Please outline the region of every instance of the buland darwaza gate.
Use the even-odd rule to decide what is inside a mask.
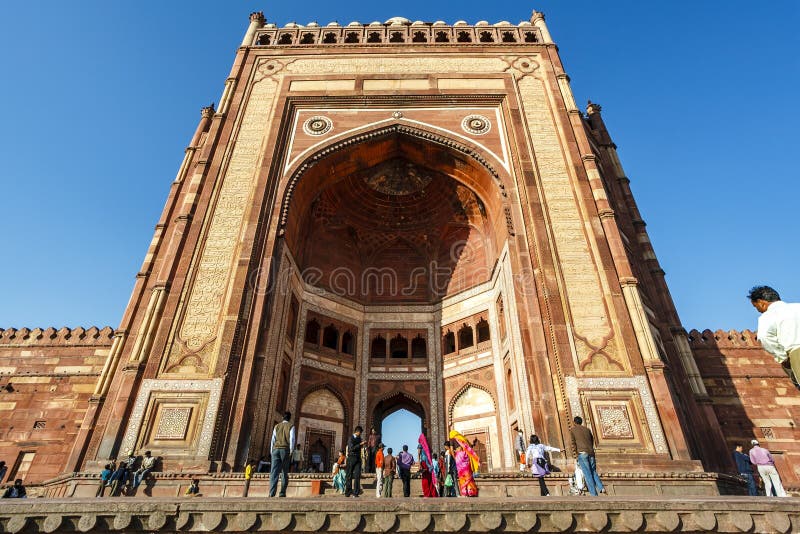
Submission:
[[[741,490],[741,482],[729,476],[730,440],[753,431],[719,424],[726,416],[713,401],[693,351],[708,339],[683,329],[598,104],[579,110],[542,14],[534,12],[528,23],[421,23],[397,17],[383,23],[274,26],[254,12],[217,107],[205,107],[157,226],[119,329],[94,336],[99,349],[81,362],[94,376],[70,409],[80,424],[41,442],[59,459],[37,465],[47,495],[79,495],[94,491],[96,482],[57,474],[97,472],[108,459],[148,449],[161,458],[161,470],[175,476],[157,480],[153,491],[187,484],[190,477],[208,473],[205,493],[229,495],[240,482],[222,474],[242,470],[247,459],[268,455],[272,428],[286,409],[293,413],[304,454],[321,456],[327,469],[355,425],[380,428],[385,417],[402,408],[418,415],[430,442],[437,448],[453,428],[475,441],[483,466],[482,495],[513,496],[522,492],[512,440],[517,426],[566,452],[553,456],[553,464],[570,473],[577,453],[568,440],[573,416],[583,415],[597,437],[598,464],[616,494],[711,494]],[[82,344],[68,332],[24,332],[3,330],[4,356],[12,347]],[[737,334],[753,359],[772,367],[750,333]],[[6,456],[38,453],[22,437],[2,450]],[[791,484],[796,457],[791,450],[780,460]],[[786,440],[797,439],[793,428],[769,430]],[[307,495],[309,483],[296,479],[291,490]]]

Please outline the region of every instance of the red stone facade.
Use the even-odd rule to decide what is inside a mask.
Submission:
[[[10,329],[0,330],[0,459],[6,462],[9,468],[5,479],[23,478],[27,483],[38,483],[55,477],[65,471],[65,462],[76,443],[80,428],[112,345],[113,331],[108,327],[101,329],[93,327],[88,329]]]
[[[708,384],[715,372],[682,327],[599,106],[590,103],[584,114],[576,105],[556,47],[539,12],[520,24],[415,23],[398,17],[383,24],[278,28],[254,13],[217,108],[205,108],[172,187],[118,331],[106,331],[92,390],[69,407],[79,421],[62,456],[61,471],[96,471],[109,458],[131,451],[153,450],[165,471],[195,473],[240,470],[246,460],[268,454],[271,429],[286,409],[295,414],[299,443],[326,466],[355,424],[380,426],[384,418],[400,408],[418,414],[431,443],[441,443],[452,427],[474,440],[486,471],[513,471],[518,467],[511,439],[517,426],[566,451],[552,460],[566,470],[575,462],[568,435],[574,415],[583,415],[597,436],[600,464],[632,480],[648,475],[697,477],[698,472],[730,469],[728,417]],[[787,389],[784,404],[755,408],[772,414],[797,399]],[[789,435],[784,426],[769,424],[774,435]],[[7,359],[22,358],[21,347],[14,347]],[[14,452],[28,443],[14,438]],[[34,395],[27,403],[48,402]]]
[[[692,330],[689,335],[693,352],[710,397],[728,449],[732,451],[736,444],[742,444],[747,450],[751,439],[758,439],[762,445],[771,451],[785,487],[795,492],[800,490],[800,394],[792,385],[773,357],[761,348],[754,333],[750,331],[698,331]]]

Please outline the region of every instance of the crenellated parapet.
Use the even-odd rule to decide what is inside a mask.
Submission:
[[[414,21],[400,17],[395,17],[383,22],[376,21],[366,24],[354,21],[344,26],[335,21],[322,26],[315,22],[303,25],[292,22],[279,28],[273,23],[265,24],[255,32],[251,46],[263,47],[267,46],[279,48],[290,47],[365,45],[397,46],[420,45],[489,45],[496,43],[505,46],[516,44],[526,45],[547,43],[540,27],[529,21],[523,21],[515,25],[505,20],[492,24],[487,21],[479,21],[471,25],[465,21],[457,21],[451,25],[441,21],[432,22]]]
[[[28,329],[23,327],[19,329],[14,328],[0,329],[0,346],[88,346],[107,346],[111,344],[115,330],[109,326],[100,328],[93,326],[87,329],[82,327],[72,328],[63,327],[57,330],[53,327]]]
[[[701,332],[694,329],[689,332],[688,337],[689,342],[692,349],[715,348],[729,348],[734,349],[749,348],[762,349],[761,345],[757,338],[756,333],[748,329],[740,331],[736,330],[720,330],[713,331],[706,329]]]

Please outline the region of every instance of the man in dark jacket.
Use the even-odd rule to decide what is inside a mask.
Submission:
[[[362,493],[360,480],[362,464],[361,456],[364,443],[361,436],[363,430],[361,426],[356,426],[354,432],[350,437],[348,441],[346,458],[345,483],[345,497],[357,497]],[[355,489],[353,489],[353,482],[355,479]]]
[[[748,495],[757,497],[758,493],[753,473],[751,461],[748,455],[743,453],[743,445],[737,444],[733,453],[733,458],[739,474],[746,480],[748,488]]]

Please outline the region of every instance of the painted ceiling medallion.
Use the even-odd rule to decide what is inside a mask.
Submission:
[[[479,135],[486,134],[491,129],[491,124],[488,118],[480,115],[469,115],[462,120],[462,128],[467,132],[474,135]]]
[[[333,123],[329,118],[322,116],[313,116],[304,122],[303,127],[304,132],[309,135],[318,136],[326,134],[332,129]]]
[[[424,169],[402,158],[395,158],[372,168],[362,177],[366,184],[371,188],[381,193],[396,196],[409,195],[421,191],[431,182],[433,176]]]

